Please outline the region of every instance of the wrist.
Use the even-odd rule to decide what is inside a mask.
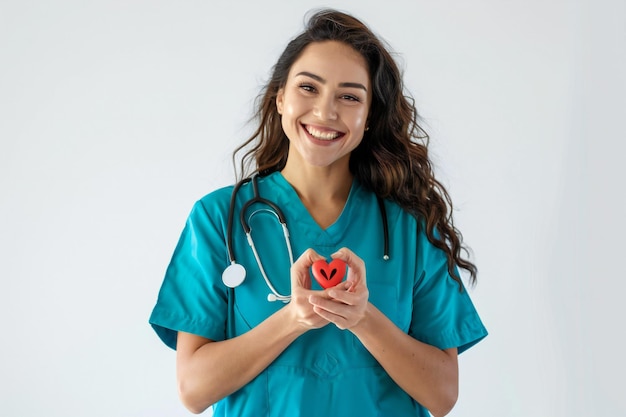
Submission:
[[[349,329],[349,330],[359,338],[369,333],[375,327],[373,323],[375,317],[376,309],[370,302],[368,302],[364,312],[363,316],[360,321]]]
[[[280,325],[285,334],[295,339],[306,332],[310,328],[302,317],[298,314],[298,310],[294,304],[293,298],[288,305],[285,306],[276,313],[280,318]]]

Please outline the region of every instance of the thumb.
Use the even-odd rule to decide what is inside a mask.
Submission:
[[[325,258],[320,255],[312,249],[309,248],[297,259],[291,267],[291,284],[293,289],[296,286],[310,289],[311,285],[311,280],[309,270],[314,262]]]

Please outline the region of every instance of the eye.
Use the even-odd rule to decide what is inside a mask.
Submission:
[[[345,95],[341,95],[340,98],[348,101],[359,102],[361,101],[359,97],[353,95],[347,94],[343,94]]]
[[[316,88],[312,85],[307,83],[301,83],[300,85],[299,83],[299,88],[304,91],[311,93],[316,92]]]

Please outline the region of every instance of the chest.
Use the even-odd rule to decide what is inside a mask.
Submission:
[[[235,236],[237,258],[247,271],[244,283],[234,289],[233,308],[236,335],[243,333],[256,326],[285,305],[282,301],[268,302],[268,295],[275,291],[278,295],[287,296],[291,293],[289,247],[295,261],[306,249],[311,248],[321,255],[328,258],[333,253],[343,247],[349,248],[366,263],[367,283],[370,296],[369,300],[399,327],[406,330],[410,323],[412,307],[412,292],[415,275],[415,255],[408,249],[411,245],[395,245],[391,258],[384,261],[384,232],[377,207],[369,208],[365,206],[360,210],[353,211],[351,216],[340,225],[336,224],[325,230],[318,227],[311,227],[304,219],[292,216],[285,209],[290,239],[285,239],[281,225],[273,214],[265,211],[259,212],[250,218],[251,237],[254,243],[255,251],[249,246],[243,233]],[[396,234],[402,232],[392,224],[390,232]],[[313,290],[321,289],[315,280],[311,280]]]

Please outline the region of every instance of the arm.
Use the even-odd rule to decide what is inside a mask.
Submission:
[[[322,257],[309,250],[302,255],[294,264],[291,269],[292,298],[289,304],[272,315],[256,327],[246,333],[231,339],[215,342],[200,336],[178,332],[176,364],[179,395],[184,405],[193,413],[200,413],[211,405],[245,385],[267,368],[297,337],[310,329],[323,327],[329,322],[314,313],[308,298],[313,294],[322,292],[310,291],[310,279],[308,271],[313,262]]]
[[[334,288],[326,290],[328,297],[324,298],[313,294],[308,298],[317,314],[341,328],[350,330],[377,360],[395,382],[414,399],[428,409],[436,417],[446,415],[455,404],[458,393],[458,368],[456,348],[443,350],[416,340],[402,331],[380,311],[368,301],[369,294],[367,289],[364,262],[350,251],[344,248],[332,256],[344,260],[349,266],[349,276],[347,281]]]
[[[403,332],[392,322],[369,302],[365,314],[359,323],[350,329],[359,339],[365,347],[378,361],[396,383],[418,402],[426,407],[436,417],[447,415],[456,402],[458,394],[458,371],[457,352],[456,348],[441,350],[433,346],[420,342]]]
[[[245,385],[260,373],[288,346],[301,334],[301,330],[288,325],[287,309],[283,308],[250,331],[232,339],[216,342],[188,333],[178,332],[176,364],[177,368],[178,391],[183,404],[193,413],[200,413],[214,403]]]

